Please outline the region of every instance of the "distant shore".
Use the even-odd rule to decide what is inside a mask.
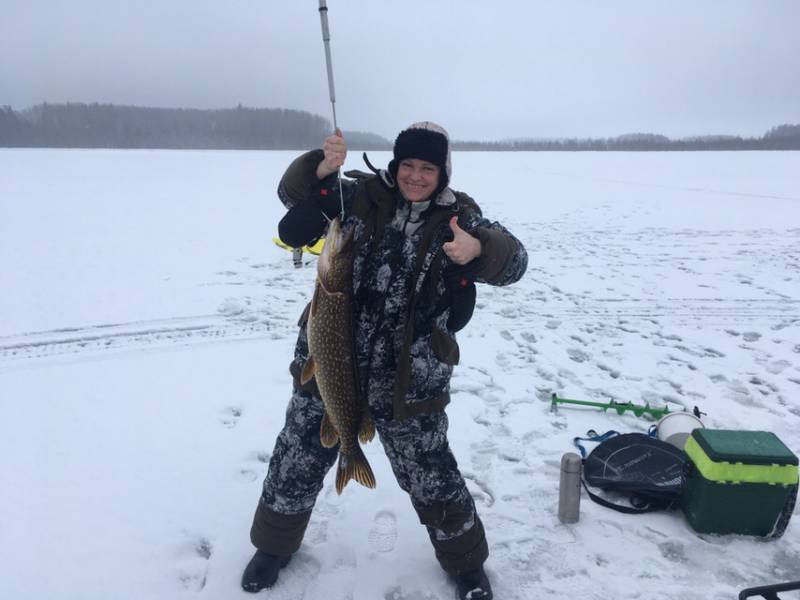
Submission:
[[[6,106],[0,108],[0,147],[15,148],[192,149],[281,150],[301,150],[316,147],[332,129],[330,122],[321,116],[306,112],[286,109],[237,107],[229,109],[156,108],[105,104],[54,104],[44,103],[19,111]],[[527,137],[494,141],[452,140],[455,151],[595,151],[725,151],[800,150],[800,124],[783,124],[772,128],[760,137],[744,137],[732,135],[710,135],[672,139],[656,133],[631,133],[609,138],[572,138],[550,139]],[[344,131],[352,150],[392,150],[392,141],[374,133],[359,131]]]

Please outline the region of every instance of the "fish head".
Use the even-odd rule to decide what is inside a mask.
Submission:
[[[350,290],[352,285],[352,274],[355,249],[354,234],[354,228],[350,227],[346,233],[344,232],[339,218],[338,217],[330,223],[326,237],[324,246],[318,262],[318,278],[328,292],[346,292]]]

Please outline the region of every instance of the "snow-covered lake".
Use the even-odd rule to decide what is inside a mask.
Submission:
[[[314,286],[314,259],[303,269],[293,269],[291,255],[271,243],[283,210],[274,193],[278,178],[296,152],[18,150],[0,149],[0,559],[0,599],[99,599],[247,598],[237,582],[252,550],[247,533],[290,390],[289,366],[298,317]],[[498,600],[549,598],[732,599],[742,587],[800,579],[800,524],[796,519],[779,541],[694,534],[679,512],[626,516],[583,500],[580,523],[562,526],[556,516],[560,457],[586,429],[645,431],[647,420],[572,408],[550,412],[549,395],[701,408],[708,428],[773,430],[796,454],[800,452],[800,160],[797,152],[728,153],[455,153],[452,187],[471,193],[488,217],[502,221],[524,242],[530,255],[530,268],[523,281],[507,289],[479,287],[476,315],[459,337],[462,358],[453,380],[450,441],[486,524],[491,553],[487,566]],[[453,595],[405,494],[397,487],[378,442],[365,447],[379,484],[374,492],[351,484],[340,498],[328,485],[318,501],[303,548],[266,597],[282,600],[445,600]],[[386,164],[388,153],[371,153],[373,163]],[[354,151],[346,167],[364,168]]]

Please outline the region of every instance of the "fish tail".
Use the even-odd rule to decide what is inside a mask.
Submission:
[[[345,486],[349,480],[353,479],[368,488],[376,488],[376,483],[375,478],[371,468],[361,448],[356,443],[354,452],[349,455],[340,454],[337,468],[336,479],[336,488],[337,494],[341,494]]]

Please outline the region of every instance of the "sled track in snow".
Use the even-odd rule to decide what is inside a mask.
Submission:
[[[32,332],[0,337],[0,370],[40,360],[53,359],[87,358],[94,355],[165,348],[179,346],[193,346],[232,340],[282,337],[269,322],[238,320],[222,315],[204,315],[191,317],[180,317],[158,320],[96,325],[39,332]]]
[[[235,315],[215,314],[58,329],[39,332],[29,332],[0,337],[0,371],[48,361],[86,360],[127,352],[158,350],[173,347],[187,347],[238,340],[284,338],[294,332],[295,322],[267,318],[265,313],[246,312]],[[800,299],[737,299],[681,298],[656,300],[621,298],[574,298],[543,302],[536,298],[529,299],[527,313],[546,327],[548,319],[617,321],[630,319],[688,321],[709,325],[771,320],[773,330],[800,325]]]
[[[663,318],[710,323],[717,322],[763,320],[780,320],[786,325],[800,322],[800,300],[784,298],[774,299],[756,299],[680,298],[661,300],[621,298],[601,298],[587,301],[583,298],[575,297],[569,300],[562,299],[541,303],[531,303],[535,308],[538,315],[545,317],[570,319],[595,318],[605,319],[634,318],[646,319]]]

